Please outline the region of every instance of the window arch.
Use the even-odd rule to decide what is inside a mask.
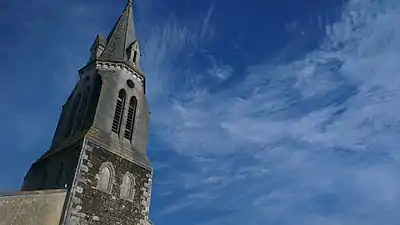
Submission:
[[[134,177],[131,173],[127,172],[123,177],[122,180],[120,192],[120,197],[123,199],[130,201],[132,201],[134,197],[135,189],[135,181]]]
[[[66,128],[65,137],[69,136],[71,133],[75,117],[78,106],[80,101],[81,95],[80,93],[79,93],[76,98],[71,109],[70,108],[69,114],[68,123]]]
[[[118,134],[119,136],[121,126],[122,116],[124,109],[125,101],[126,97],[126,93],[124,89],[121,89],[118,94],[117,102],[114,114],[113,122],[112,126],[112,130],[113,132]]]
[[[135,49],[133,57],[133,62],[136,63],[137,59],[137,52]]]
[[[133,130],[135,118],[136,111],[137,105],[137,101],[136,97],[131,97],[129,104],[129,106],[127,118],[124,135],[124,137],[131,141],[132,137]]]
[[[99,175],[98,186],[97,184],[98,189],[108,192],[111,192],[114,178],[114,174],[115,174],[113,165],[109,162],[106,162],[102,164],[99,171]]]

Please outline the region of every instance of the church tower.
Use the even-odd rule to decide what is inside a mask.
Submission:
[[[22,189],[24,191],[59,189],[66,189],[66,194],[60,224],[76,225],[81,224],[89,225],[93,224],[100,225],[119,224],[146,225],[151,223],[149,219],[149,206],[153,171],[146,153],[148,137],[148,130],[150,113],[146,95],[145,76],[140,66],[140,46],[135,31],[132,0],[129,0],[125,8],[106,39],[98,34],[90,50],[90,56],[88,62],[79,72],[79,79],[63,107],[50,149],[33,164],[25,177]]]

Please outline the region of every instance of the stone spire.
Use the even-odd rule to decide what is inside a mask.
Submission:
[[[133,5],[132,0],[129,0],[124,10],[120,16],[117,22],[109,34],[107,38],[107,43],[103,53],[99,59],[106,61],[119,62],[123,62],[128,61],[129,56],[128,49],[132,43],[133,43],[137,40],[135,32],[134,22],[133,17]]]

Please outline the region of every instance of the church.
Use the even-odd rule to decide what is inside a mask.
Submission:
[[[146,77],[140,65],[141,52],[135,29],[132,0],[129,0],[113,28],[106,38],[97,35],[90,49],[90,57],[85,66],[78,71],[79,79],[63,106],[50,148],[32,164],[24,179],[21,190],[16,193],[0,194],[0,225],[143,225],[150,225],[149,212],[153,172],[147,153],[147,147],[150,112],[146,96]]]

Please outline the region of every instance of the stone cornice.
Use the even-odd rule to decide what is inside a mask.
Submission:
[[[121,63],[100,62],[96,62],[96,69],[109,69],[116,70],[114,69],[121,70],[128,72],[130,74],[142,84],[143,87],[145,81],[144,77],[140,75],[125,64]]]
[[[142,86],[144,90],[145,93],[146,91],[145,77],[144,74],[135,69],[131,66],[123,62],[117,62],[103,61],[95,60],[85,66],[79,70],[79,76],[81,77],[82,74],[91,69],[95,66],[96,69],[103,69],[118,70],[122,70],[127,72],[133,76]]]

